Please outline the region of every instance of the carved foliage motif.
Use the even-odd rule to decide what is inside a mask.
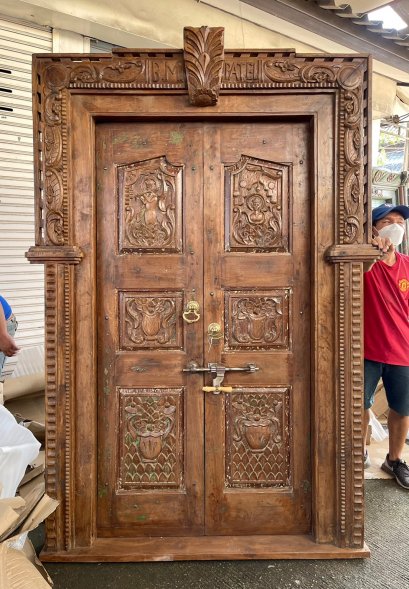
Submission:
[[[43,165],[44,169],[39,171],[39,176],[44,179],[39,188],[42,197],[40,206],[44,208],[44,213],[40,214],[40,218],[44,217],[43,222],[45,234],[36,237],[43,243],[62,246],[68,243],[67,213],[68,209],[66,173],[66,154],[67,150],[66,139],[66,106],[67,92],[64,88],[65,79],[59,80],[53,72],[64,74],[64,69],[59,66],[55,66],[46,78],[47,82],[46,95],[44,101],[44,118],[45,124],[42,128],[42,135],[39,128],[39,135],[40,145],[43,145],[43,163],[40,158],[39,166]]]
[[[158,292],[141,293],[129,292],[122,292],[119,299],[120,303],[119,323],[120,327],[120,349],[124,350],[143,349],[174,349],[183,347],[183,331],[180,324],[180,319],[182,312],[183,296],[182,292],[172,292],[168,293]]]
[[[343,90],[341,94],[345,115],[345,124],[341,127],[340,138],[340,149],[343,154],[344,172],[342,176],[340,205],[340,217],[341,221],[340,234],[341,244],[363,243],[363,202],[364,188],[363,165],[363,134],[362,87],[351,90]]]
[[[224,35],[224,29],[220,27],[216,28],[202,27],[198,28],[186,27],[184,30],[184,42],[185,46],[184,57],[190,102],[194,105],[199,106],[209,106],[217,103],[220,88],[224,55],[223,41]]]
[[[290,333],[290,287],[262,293],[250,293],[235,291],[227,292],[225,296],[225,310],[226,324],[225,328],[227,348],[234,349],[289,349],[291,340]]]
[[[290,448],[290,433],[289,388],[250,388],[241,389],[227,396],[226,403],[226,483],[228,487],[284,487],[291,487]]]
[[[174,166],[168,163],[165,157],[161,157],[146,161],[118,167],[118,180],[120,219],[119,237],[120,241],[119,248],[121,252],[133,251],[154,252],[162,251],[171,252],[180,252],[182,247],[181,228],[182,176],[182,166]]]
[[[243,155],[236,164],[225,167],[225,180],[226,202],[229,209],[226,215],[226,250],[231,251],[288,251],[288,225],[287,216],[283,212],[283,208],[288,202],[288,167],[283,165],[256,159]]]
[[[183,488],[183,448],[182,435],[183,413],[183,389],[119,389],[120,401],[120,450],[118,484],[119,489],[126,489]]]

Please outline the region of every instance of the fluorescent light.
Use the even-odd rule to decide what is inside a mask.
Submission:
[[[400,30],[406,28],[408,24],[389,6],[387,6],[368,13],[369,20],[379,21],[383,21],[383,28],[387,29],[391,29]]]

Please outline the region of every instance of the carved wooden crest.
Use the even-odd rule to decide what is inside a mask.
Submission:
[[[224,59],[224,50],[223,46],[224,32],[223,27],[211,28],[205,26],[200,28],[185,27],[184,32],[184,57],[189,95],[190,103],[197,106],[210,106],[216,104],[218,99],[222,76],[222,70]]]

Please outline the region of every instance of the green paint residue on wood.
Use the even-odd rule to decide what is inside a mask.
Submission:
[[[169,143],[175,145],[179,145],[183,140],[183,133],[176,131],[172,131],[170,134]]]

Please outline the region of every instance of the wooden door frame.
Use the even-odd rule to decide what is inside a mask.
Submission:
[[[271,558],[352,558],[370,555],[364,541],[362,406],[363,368],[362,310],[362,263],[377,257],[367,240],[371,229],[368,215],[370,187],[370,57],[363,55],[297,55],[291,50],[223,51],[223,29],[185,28],[185,50],[124,50],[102,55],[36,55],[33,68],[36,244],[26,254],[31,263],[45,263],[46,344],[46,492],[60,502],[58,510],[46,520],[47,541],[43,559],[56,561]],[[96,413],[95,210],[97,194],[94,173],[95,124],[100,120],[153,120],[162,117],[299,117],[310,120],[315,165],[312,174],[312,272],[314,288],[313,315],[312,417],[313,525],[312,536],[236,537],[229,543],[226,538],[183,538],[148,541],[96,539],[95,503],[98,491],[96,481]],[[286,97],[296,95],[298,99],[290,112],[285,106]],[[162,106],[168,96],[173,96],[172,108]],[[205,52],[210,65],[202,67]]]

